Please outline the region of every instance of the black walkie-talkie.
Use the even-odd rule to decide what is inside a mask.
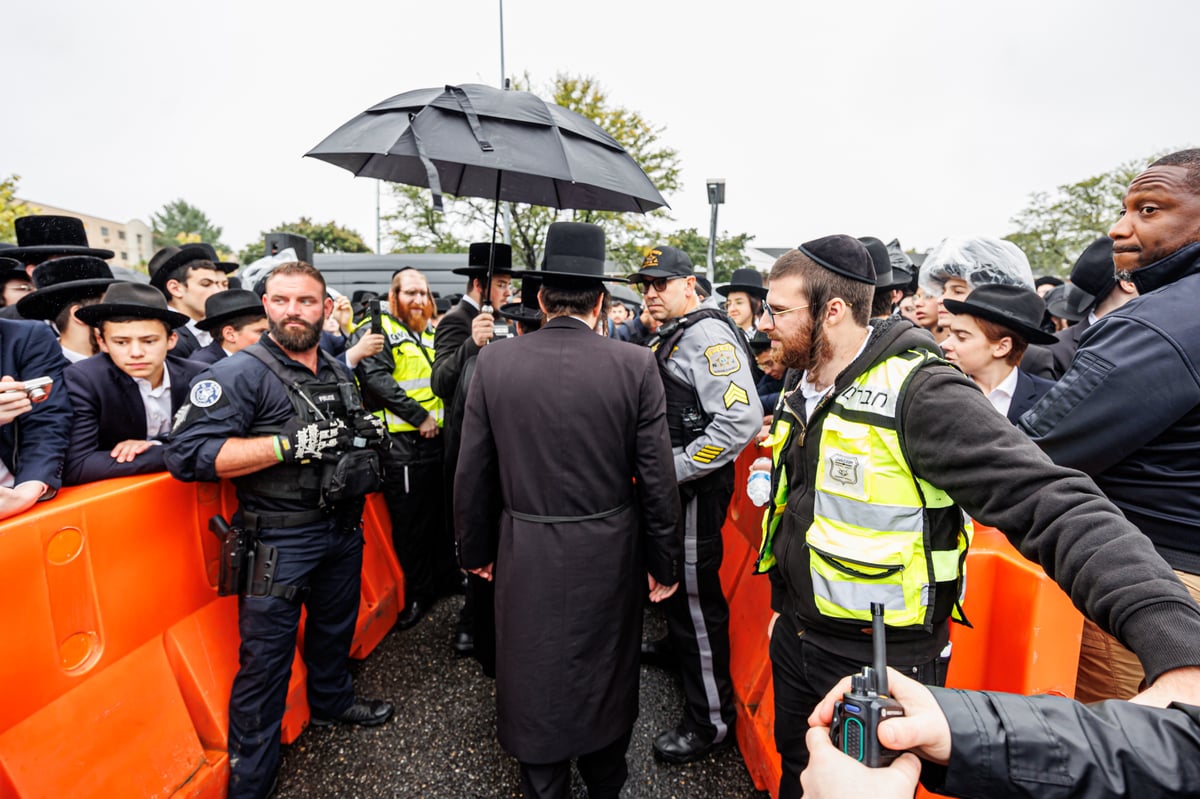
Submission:
[[[888,695],[885,628],[883,619],[884,607],[882,603],[871,603],[874,665],[864,667],[860,673],[853,676],[851,690],[843,694],[843,698],[836,703],[831,728],[831,740],[841,751],[870,767],[884,767],[894,760],[902,753],[882,747],[876,734],[879,723],[886,719],[905,715],[902,706]]]
[[[368,301],[368,307],[370,318],[370,333],[375,334],[383,334],[381,316],[382,318],[381,301],[377,298]]]

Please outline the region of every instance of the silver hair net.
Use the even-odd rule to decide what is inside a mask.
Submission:
[[[1016,245],[1009,241],[985,237],[967,239],[947,238],[929,253],[920,269],[918,285],[927,296],[940,297],[946,281],[951,278],[964,279],[972,291],[980,285],[993,284],[1014,285],[1034,289],[1033,275],[1027,257]]]

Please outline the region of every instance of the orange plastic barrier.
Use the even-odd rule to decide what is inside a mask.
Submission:
[[[1083,619],[1057,585],[1037,565],[1024,559],[998,530],[979,527],[967,560],[965,611],[975,629],[952,624],[953,655],[948,678],[949,686],[1016,692],[1073,694]],[[730,607],[731,671],[738,714],[738,743],[755,787],[777,796],[781,768],[773,737],[774,701],[766,628],[771,615],[769,578],[751,574],[761,536],[762,509],[753,506],[744,490],[750,463],[767,451],[751,444],[736,462],[735,493],[723,527],[726,560],[720,574]]]
[[[219,512],[229,518],[235,506],[231,485],[184,484],[162,474],[118,479],[64,490],[54,500],[0,524],[0,609],[5,625],[0,640],[0,797],[223,796],[228,772],[226,748],[228,698],[238,662],[237,599],[216,596],[219,542],[207,529],[207,518]],[[391,548],[390,524],[381,497],[373,496],[364,515],[365,539],[362,596],[352,655],[364,658],[394,624],[403,595],[402,575]],[[281,739],[293,741],[309,722],[304,665],[297,652],[290,681]]]

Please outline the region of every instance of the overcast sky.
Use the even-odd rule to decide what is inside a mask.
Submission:
[[[788,246],[829,233],[899,237],[904,246],[925,249],[947,235],[1004,235],[1031,192],[1093,176],[1126,160],[1200,144],[1200,104],[1196,103],[1196,34],[1200,5],[1193,2],[869,0],[826,3],[743,0],[739,2],[504,0],[506,72],[545,84],[558,72],[595,76],[614,102],[640,112],[665,130],[661,139],[681,153],[684,189],[668,197],[677,227],[709,228],[705,179],[725,177],[728,202],[720,210],[720,229],[753,234],[758,246]],[[352,227],[374,244],[375,182],[302,155],[340,124],[382,99],[411,89],[463,82],[500,83],[498,0],[283,2],[211,0],[203,4],[159,0],[18,2],[4,8],[6,83],[0,131],[0,175],[20,174],[20,196],[114,220],[143,219],[177,197],[198,206],[223,228],[225,243],[241,249],[262,230],[303,215]]]

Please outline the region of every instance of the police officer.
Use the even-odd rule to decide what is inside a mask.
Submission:
[[[670,763],[688,763],[734,743],[735,712],[729,671],[728,608],[718,576],[723,552],[721,529],[733,491],[734,460],[761,427],[763,416],[744,336],[722,311],[701,305],[692,264],[684,251],[663,245],[652,249],[631,281],[641,284],[648,313],[662,324],[651,342],[666,392],[668,421],[682,509],[685,547],[684,588],[665,603],[669,646],[682,671],[685,694],[685,713],[681,724],[660,734],[654,742],[655,755]]]
[[[401,630],[414,626],[427,612],[437,592],[439,582],[444,589],[459,581],[452,544],[446,528],[443,501],[442,449],[443,401],[433,393],[430,382],[435,354],[433,329],[429,327],[431,304],[426,276],[410,266],[394,273],[388,297],[393,315],[385,313],[378,318],[387,342],[384,351],[363,360],[356,370],[364,391],[366,406],[385,422],[393,443],[384,464],[386,478],[383,491],[392,522],[393,543],[405,577],[406,605],[396,623]],[[370,316],[360,324],[358,331],[368,331],[371,323]]]
[[[267,278],[264,304],[269,320],[269,332],[259,343],[218,362],[197,377],[177,418],[166,454],[167,467],[176,478],[189,481],[233,478],[240,505],[232,521],[258,539],[250,582],[239,590],[240,666],[232,688],[229,717],[230,799],[257,798],[270,794],[280,760],[280,731],[301,606],[308,610],[303,656],[308,668],[308,699],[314,726],[342,723],[370,726],[386,723],[394,710],[387,701],[356,699],[347,665],[360,597],[363,494],[378,487],[378,456],[363,444],[380,443],[385,435],[379,420],[363,410],[349,371],[318,348],[322,324],[332,309],[321,274],[308,263],[294,262],[278,265]]]

